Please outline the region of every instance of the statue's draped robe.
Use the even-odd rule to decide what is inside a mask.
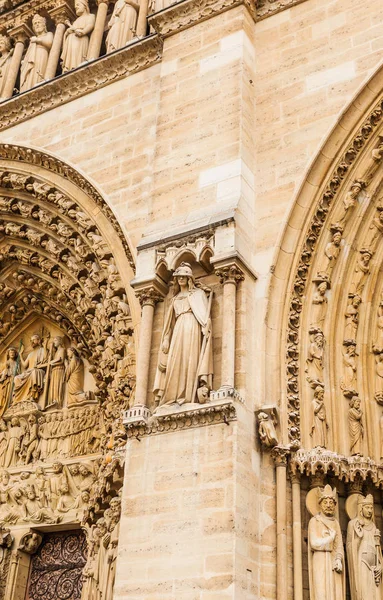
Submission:
[[[208,308],[208,300],[205,293],[200,289],[194,288],[186,293],[179,293],[172,299],[164,327],[161,345],[166,337],[171,337],[168,355],[160,352],[159,364],[154,385],[155,394],[162,392],[160,405],[175,403],[181,404],[195,401],[194,395],[196,379],[198,376],[211,384],[213,369],[211,336],[210,334],[202,352],[202,327],[207,327],[209,319]]]
[[[66,372],[67,384],[68,402],[68,406],[76,404],[76,402],[80,401],[84,398],[78,396],[84,393],[84,364],[81,358],[76,356],[73,356],[68,364]]]
[[[0,56],[0,98],[2,98],[4,89],[7,79],[9,71],[12,58],[12,52],[9,52],[4,55]]]
[[[58,347],[53,358],[53,361],[61,361],[57,364],[52,365],[51,369],[49,386],[48,399],[48,405],[56,403],[60,406],[62,406],[64,396],[63,392],[64,390],[64,386],[65,360],[66,352],[64,347]]]
[[[20,91],[22,92],[30,89],[44,80],[46,67],[48,62],[49,50],[52,45],[53,39],[53,32],[47,32],[38,36],[42,43],[30,42],[21,66],[20,77]]]
[[[11,389],[12,389],[13,378],[15,375],[20,373],[20,369],[18,361],[13,359],[8,359],[3,370],[0,375],[0,416],[3,414],[7,407],[7,405],[10,400]]]
[[[383,587],[381,582],[378,586],[375,583],[374,567],[378,565],[382,567],[382,557],[381,550],[376,548],[374,535],[376,530],[376,525],[372,522],[366,523],[357,517],[349,522],[347,532],[347,554],[349,571],[351,595],[352,600],[382,600],[383,596]]]
[[[64,39],[62,55],[61,56],[63,72],[76,68],[87,60],[87,55],[89,44],[89,35],[84,35],[79,37],[72,31],[68,31]],[[72,24],[72,29],[91,30],[93,29],[95,21],[95,16],[89,12],[78,17]]]
[[[327,446],[327,429],[326,410],[323,402],[318,400],[314,399],[312,403],[312,415],[311,428],[312,442],[314,448],[318,446],[326,448]]]
[[[124,0],[117,0],[113,12],[109,25],[110,29],[106,39],[107,51],[111,52],[125,46],[129,41],[133,39],[137,18],[137,13],[135,8]]]
[[[309,570],[310,600],[345,600],[345,565],[341,531],[339,524],[336,519],[327,517],[320,513],[310,520],[308,531],[308,550]],[[336,557],[342,560],[342,573],[338,573],[333,569]],[[335,539],[331,541],[330,534],[332,530],[336,532]]]
[[[13,403],[29,400],[30,401],[37,400],[38,397],[43,389],[45,372],[43,369],[39,369],[38,365],[44,363],[45,352],[44,348],[40,347],[31,351],[26,360],[26,370],[22,373],[15,376],[14,380]]]

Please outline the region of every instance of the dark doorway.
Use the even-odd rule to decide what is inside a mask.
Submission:
[[[82,571],[86,562],[87,545],[84,532],[78,530],[60,533],[46,533],[37,554],[32,557],[26,600],[80,600],[83,582],[82,577]]]

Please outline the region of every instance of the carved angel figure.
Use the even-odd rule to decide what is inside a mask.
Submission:
[[[21,65],[20,80],[20,91],[25,91],[30,89],[39,83],[44,81],[49,52],[52,46],[53,40],[53,33],[47,30],[46,19],[39,14],[35,14],[32,20],[32,28],[35,35],[30,38],[30,42],[26,53]]]
[[[75,5],[75,9],[77,17],[73,23],[67,22],[68,28],[65,33],[62,54],[61,56],[63,73],[77,67],[86,61],[89,43],[89,37],[94,28],[95,22],[95,16],[90,12],[87,0],[76,0]]]
[[[109,32],[106,39],[106,44],[108,53],[123,47],[130,41],[132,40],[135,34],[135,30],[139,6],[140,5],[133,0],[119,0],[115,3],[112,16],[109,22]]]
[[[374,504],[372,494],[366,497],[360,496],[358,500],[358,512],[356,518],[349,521],[347,532],[347,553],[349,569],[351,598],[353,600],[381,600],[382,596],[382,555],[380,543],[380,531],[376,528],[374,520]]]
[[[211,389],[213,371],[212,352],[212,338],[210,312],[211,302],[211,295],[209,300],[203,290],[196,287],[191,266],[187,263],[182,263],[174,273],[176,293],[172,300],[165,322],[163,330],[157,370],[154,386],[154,393],[158,404],[162,405],[175,403],[182,404],[196,401],[197,388],[205,384]]]
[[[0,98],[3,99],[3,94],[5,85],[9,71],[12,55],[11,43],[10,38],[4,35],[0,35]]]
[[[319,501],[320,512],[310,519],[308,530],[308,544],[310,600],[346,600],[344,553],[340,526],[335,517],[336,503],[336,490],[327,484],[320,494]]]

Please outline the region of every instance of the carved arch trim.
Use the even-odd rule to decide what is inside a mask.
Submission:
[[[358,179],[368,179],[362,187],[362,194],[370,196],[370,214],[377,208],[377,198],[380,192],[380,180],[383,175],[376,152],[381,143],[383,116],[383,67],[380,67],[358,93],[355,98],[341,116],[310,167],[308,173],[297,194],[279,244],[270,285],[270,296],[267,324],[266,341],[269,360],[267,368],[280,373],[278,378],[266,378],[268,387],[266,396],[280,398],[283,442],[296,449],[301,446],[302,389],[307,348],[306,331],[302,329],[302,319],[307,326],[307,294],[312,299],[313,280],[317,274],[312,264],[319,250],[323,251],[329,241],[335,212],[353,182]],[[370,227],[372,216],[363,216],[359,212],[359,218],[368,218]],[[352,256],[355,263],[355,249],[351,243]],[[353,243],[357,239],[353,230]],[[358,251],[362,249],[360,239]],[[334,271],[338,280],[340,275]]]

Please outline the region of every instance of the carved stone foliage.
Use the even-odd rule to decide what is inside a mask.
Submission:
[[[305,447],[319,445],[329,447],[343,454],[367,453],[379,460],[378,435],[379,411],[375,404],[367,410],[371,397],[380,400],[381,385],[380,370],[380,296],[381,284],[379,272],[382,248],[382,204],[380,194],[382,155],[382,141],[379,133],[383,112],[383,103],[379,103],[373,109],[345,148],[323,189],[300,252],[300,259],[292,286],[287,339],[287,396],[289,420],[289,441],[293,448],[298,448],[302,441]],[[368,353],[361,352],[362,339],[372,339]],[[313,415],[322,415],[323,432],[318,420],[313,422]],[[363,377],[368,372],[375,372],[376,377]],[[315,407],[319,394],[321,398],[321,406]],[[379,291],[373,295],[373,289],[377,286]],[[373,296],[373,309],[369,308]]]

